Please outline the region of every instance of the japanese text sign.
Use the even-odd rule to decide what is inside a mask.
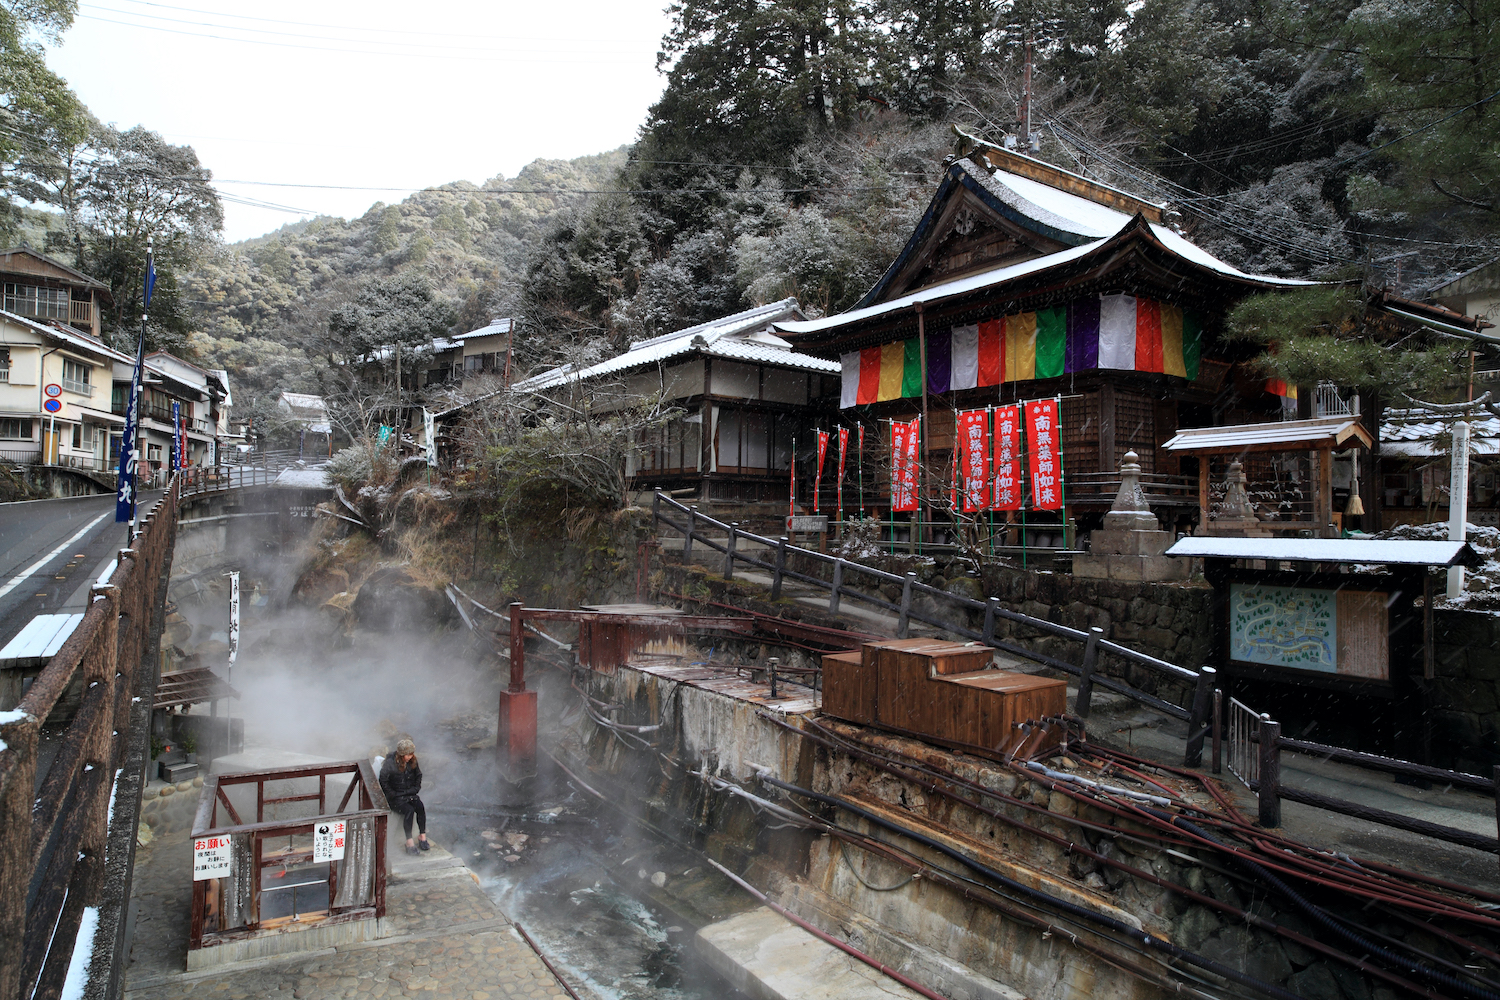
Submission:
[[[194,839],[193,881],[230,876],[231,871],[231,839],[227,836],[211,836]]]
[[[1030,448],[1029,470],[1032,484],[1033,509],[1058,510],[1063,507],[1062,468],[1057,399],[1030,401],[1025,404],[1026,422]]]
[[[313,852],[313,862],[320,863],[343,859],[345,853],[346,833],[346,821],[321,821],[314,825]]]
[[[987,509],[987,495],[988,477],[987,458],[989,450],[988,413],[984,409],[959,412],[957,419],[963,488],[962,508],[964,512],[976,512]]]
[[[992,504],[993,509],[1004,511],[1015,511],[1021,508],[1022,494],[1020,464],[1020,424],[1019,409],[1016,405],[1000,406],[994,412],[994,470]]]
[[[893,422],[891,426],[892,481],[892,510],[898,512],[916,511],[918,507],[917,487],[918,457],[920,420],[913,420],[909,422]]]

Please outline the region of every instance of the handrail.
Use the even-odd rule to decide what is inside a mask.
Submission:
[[[1188,767],[1200,764],[1216,671],[1208,666],[1196,672],[1103,638],[1102,629],[1084,631],[1000,607],[998,598],[981,601],[956,595],[917,581],[914,572],[903,576],[840,557],[792,545],[786,535],[774,540],[709,517],[657,490],[653,500],[653,518],[685,536],[684,557],[691,557],[693,543],[700,542],[725,556],[725,577],[731,579],[736,561],[767,570],[773,574],[772,599],[779,598],[783,579],[792,578],[830,591],[830,610],[836,613],[841,599],[847,596],[898,614],[898,635],[904,637],[913,619],[1081,677],[1075,712],[1086,719],[1094,684],[1123,694],[1189,723]],[[1193,705],[1185,709],[1112,678],[1096,674],[1099,653],[1107,653],[1194,686]],[[998,619],[1086,645],[1082,664],[1076,665],[995,638],[993,625]],[[913,595],[923,594],[985,615],[982,632],[913,607]],[[843,582],[847,571],[903,587],[899,605],[857,590]],[[786,567],[790,554],[833,566],[833,583]],[[775,562],[768,562],[737,550],[741,540],[762,545],[776,552]],[[699,532],[699,526],[728,532],[723,543]],[[663,507],[688,515],[686,526],[668,516]]]
[[[106,845],[116,833],[108,824],[114,779],[130,754],[142,684],[152,683],[151,644],[172,556],[181,480],[174,476],[165,496],[150,510],[129,548],[122,550],[107,583],[93,586],[82,621],[33,682],[14,712],[0,714],[0,946],[0,996],[54,1000],[62,991],[85,906],[100,906],[105,877]],[[56,757],[38,752],[44,723],[76,682],[84,697],[65,732],[51,737],[64,749]],[[101,927],[99,942],[117,939]],[[128,837],[134,838],[134,818],[127,819]],[[108,919],[124,920],[118,911]]]

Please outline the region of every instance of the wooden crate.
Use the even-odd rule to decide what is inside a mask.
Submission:
[[[918,733],[931,733],[935,709],[934,698],[945,694],[930,687],[934,676],[972,672],[984,668],[991,660],[991,651],[988,647],[927,639],[909,639],[866,645],[867,666],[873,658],[877,687],[877,722],[882,725]]]
[[[870,724],[876,722],[876,700],[877,688],[874,671],[865,667],[863,649],[826,654],[822,658],[822,712],[853,723]]]
[[[1066,681],[1007,671],[984,670],[971,673],[940,675],[930,680],[934,690],[930,698],[933,708],[930,727],[921,731],[942,740],[997,750],[1008,746],[1015,738],[1014,724],[1060,714],[1066,711]],[[1044,749],[1060,742],[1062,729],[1055,729],[1035,748]]]

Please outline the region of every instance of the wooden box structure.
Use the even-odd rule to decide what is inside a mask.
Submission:
[[[193,827],[194,861],[188,964],[189,972],[224,962],[364,940],[381,935],[379,920],[385,916],[388,869],[386,836],[389,808],[369,760],[352,761],[209,776],[204,782]],[[345,835],[330,859],[320,858],[319,834],[340,823]],[[254,788],[254,797],[242,796],[236,808],[237,789]],[[329,929],[350,925],[330,936]],[[267,808],[280,815],[267,819]]]
[[[1015,725],[1066,711],[1066,682],[991,668],[992,650],[986,646],[927,639],[903,639],[867,643],[859,650],[823,656],[823,713],[851,722],[880,727],[961,749],[995,754],[1015,740]],[[1038,746],[1043,750],[1058,741],[1050,736]]]

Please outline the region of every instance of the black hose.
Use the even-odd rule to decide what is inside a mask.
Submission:
[[[1227,850],[1227,854],[1255,877],[1282,894],[1318,924],[1345,941],[1405,971],[1451,990],[1456,990],[1481,1000],[1500,1000],[1500,993],[1467,982],[1440,970],[1421,964],[1376,943],[1355,931],[1303,896],[1271,871],[1237,851]],[[1222,848],[1228,846],[1188,820],[1150,809],[1144,810]]]
[[[847,810],[871,822],[923,844],[964,865],[1018,894],[1129,938],[1139,944],[1281,1000],[1302,1000],[1297,995],[1210,959],[1185,950],[1170,942],[1116,919],[1033,888],[1011,878],[936,840],[837,797],[827,795],[784,782],[763,772],[759,776],[762,782],[826,804]]]

